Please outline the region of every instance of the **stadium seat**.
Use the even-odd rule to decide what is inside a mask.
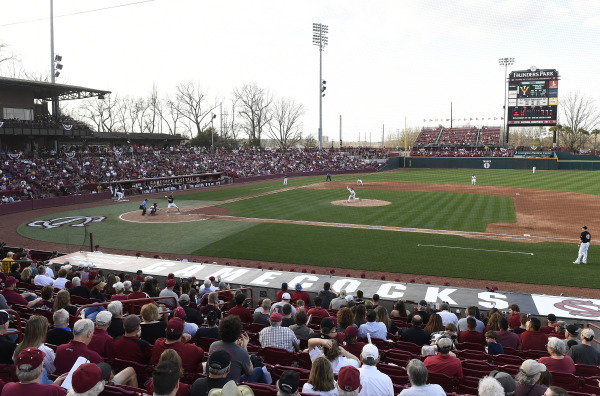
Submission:
[[[154,367],[151,365],[146,365],[133,361],[124,360],[116,358],[112,361],[111,365],[115,373],[117,373],[128,367],[133,367],[136,372],[138,383],[142,385],[152,376],[152,372]]]
[[[551,382],[553,386],[558,386],[568,391],[578,391],[579,387],[580,377],[573,374],[562,373],[558,372],[551,372],[552,376],[552,380]]]
[[[461,351],[463,350],[467,350],[480,351],[485,353],[485,346],[482,344],[472,343],[468,342],[464,342],[462,343],[456,343],[455,345],[457,349]]]
[[[263,347],[258,353],[259,356],[263,357],[265,363],[269,363],[274,365],[278,364],[288,366],[292,366],[296,360],[296,354],[288,351],[284,349],[272,347]]]
[[[18,382],[18,379],[16,375],[16,366],[13,364],[0,364],[0,379],[1,379],[6,382]]]
[[[191,341],[197,346],[201,347],[204,351],[208,351],[213,342],[217,341],[219,340],[211,338],[205,337],[193,337]]]
[[[516,365],[520,366],[523,362],[526,359],[524,359],[519,356],[508,355],[504,354],[501,354],[497,355],[492,355],[489,357],[489,361],[494,364],[497,365],[506,365],[504,364]]]
[[[242,382],[240,385],[245,385],[249,386],[252,390],[254,394],[254,396],[274,396],[277,394],[277,390],[275,386],[263,384]]]
[[[413,343],[409,342],[400,341],[396,341],[390,344],[389,349],[392,350],[400,350],[410,352],[414,354],[419,355],[421,354],[421,346],[419,346]]]
[[[579,376],[583,376],[588,377],[595,376],[600,377],[600,367],[592,365],[580,364],[575,364],[575,368],[576,370],[575,374]]]
[[[401,385],[409,384],[409,378],[405,368],[403,367],[392,365],[379,363],[376,368],[383,373],[387,374],[391,378],[393,383]]]
[[[451,377],[444,374],[439,373],[435,373],[429,372],[428,375],[428,382],[432,384],[438,384],[443,388],[445,392],[454,392],[455,386],[457,384],[456,377]]]
[[[521,352],[521,358],[522,356],[525,360],[530,359],[536,360],[543,357],[548,357],[549,355],[547,351],[530,350],[526,350]]]

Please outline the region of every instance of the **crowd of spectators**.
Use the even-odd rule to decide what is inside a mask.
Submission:
[[[239,178],[300,172],[306,172],[356,170],[375,170],[384,166],[386,161],[376,161],[384,155],[383,150],[363,149],[350,153],[336,150],[292,149],[287,151],[249,148],[234,150],[219,150],[215,152],[187,147],[172,147],[165,149],[157,149],[150,147],[131,146],[123,149],[112,147],[81,149],[77,151],[68,149],[59,151],[44,150],[31,156],[6,153],[0,155],[2,162],[0,169],[0,193],[4,196],[2,200],[5,204],[11,201],[86,192],[90,191],[90,185],[94,183],[112,183],[117,184],[121,181],[220,172],[226,177]]]
[[[97,395],[106,387],[165,395],[212,395],[215,388],[227,395],[260,392],[264,395],[296,396],[300,391],[305,394],[355,396],[431,394],[441,396],[454,391],[463,394],[496,395],[531,395],[568,394],[557,384],[573,390],[597,388],[596,379],[576,376],[580,364],[600,372],[600,352],[593,348],[594,330],[559,321],[551,313],[542,324],[539,318],[521,314],[518,305],[511,305],[507,316],[493,307],[485,316],[474,306],[468,307],[463,316],[445,303],[435,310],[425,301],[420,301],[410,313],[403,300],[398,301],[390,312],[381,304],[377,294],[366,300],[361,292],[336,291],[326,282],[322,290],[311,296],[305,295],[301,284],[296,284],[294,292],[284,283],[273,301],[263,297],[255,303],[243,289],[236,290],[219,278],[211,277],[201,282],[193,278],[177,278],[170,273],[165,284],[139,270],[135,275],[110,272],[83,265],[53,266],[52,261],[36,262],[25,248],[2,259],[0,309],[16,310],[25,326],[23,338],[16,342],[14,331],[16,318],[0,310],[0,364],[15,365],[16,378],[0,374],[2,395],[23,394],[28,388],[42,395]],[[70,371],[70,385],[60,388]],[[78,367],[81,356],[88,361]],[[313,306],[305,301],[312,296]]]
[[[482,148],[462,148],[452,149],[448,147],[442,147],[438,148],[428,148],[414,149],[410,152],[412,157],[514,157],[515,153],[514,149],[495,148],[486,150]]]
[[[0,119],[0,123],[2,123],[2,127],[39,129],[64,129],[68,128],[68,130],[90,130],[89,126],[68,116],[61,115],[59,120],[57,122],[51,115],[36,115],[33,120],[9,119]]]
[[[498,147],[500,144],[500,127],[482,127],[480,130],[475,127],[469,128],[424,128],[417,137],[413,146],[416,151],[434,146],[435,147],[468,148]]]

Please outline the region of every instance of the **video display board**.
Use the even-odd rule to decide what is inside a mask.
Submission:
[[[507,125],[512,126],[520,125],[527,126],[551,126],[557,124],[558,101],[558,85],[559,75],[557,71],[553,69],[540,70],[533,68],[531,70],[515,71],[511,72],[509,76],[508,101],[508,110]]]

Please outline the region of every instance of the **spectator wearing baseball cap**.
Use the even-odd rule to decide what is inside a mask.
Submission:
[[[168,321],[166,332],[166,338],[160,338],[155,342],[150,360],[150,364],[157,364],[163,351],[167,349],[172,349],[176,351],[181,358],[184,370],[193,372],[197,371],[201,372],[204,353],[203,349],[195,345],[186,343],[191,339],[190,335],[184,333],[184,322],[180,317],[175,317]]]
[[[14,277],[8,276],[4,281],[4,289],[0,292],[3,296],[9,306],[16,304],[31,307],[35,305],[43,299],[35,294],[36,293],[30,292],[18,293],[15,289],[17,281]],[[27,297],[35,297],[35,299],[31,301],[26,300]]]
[[[124,319],[123,323],[125,334],[114,342],[115,358],[137,362],[141,364],[147,364],[151,357],[152,351],[152,345],[140,338],[141,333],[140,318],[136,315],[129,315]]]
[[[88,345],[89,348],[97,353],[104,358],[113,359],[115,354],[114,347],[114,338],[108,334],[107,330],[111,323],[112,315],[110,312],[105,310],[98,313],[96,317],[94,332],[92,339]]]
[[[171,309],[175,309],[178,305],[179,296],[174,290],[176,283],[175,279],[168,279],[166,283],[166,287],[160,292],[159,297],[173,297],[174,301],[171,299],[167,299],[160,301]]]
[[[147,299],[151,297],[146,293],[142,291],[141,290],[142,286],[142,282],[138,280],[134,280],[132,283],[132,292],[127,295],[128,300],[135,299]],[[147,300],[143,301],[135,302],[135,305],[139,305],[141,306],[151,301]]]
[[[556,315],[551,313],[547,316],[546,325],[540,327],[540,331],[546,334],[550,334],[555,332],[555,328],[557,320]]]
[[[463,378],[463,374],[462,365],[460,359],[450,355],[450,353],[453,347],[453,342],[451,338],[445,337],[440,337],[436,342],[438,350],[438,354],[434,356],[429,356],[423,361],[429,372],[444,374],[450,377],[457,377],[461,379]]]
[[[515,377],[516,383],[516,395],[541,396],[543,395],[547,388],[545,385],[538,385],[537,383],[542,373],[546,371],[546,366],[531,359],[528,359],[523,362],[518,373]]]
[[[363,392],[363,388],[361,382],[360,374],[359,370],[355,367],[351,366],[346,366],[341,368],[338,374],[338,379],[337,383],[338,393],[345,396],[355,396]],[[393,395],[393,391],[392,393],[389,395]],[[387,393],[384,394],[387,396]]]
[[[179,306],[181,307],[177,307],[173,313],[173,317],[176,317],[181,318],[184,322],[184,328],[183,332],[184,334],[188,334],[192,337],[194,337],[195,336],[198,329],[198,325],[195,324],[187,321],[187,314],[183,307]]]
[[[374,344],[365,344],[359,357],[364,365],[358,370],[360,374],[360,384],[362,385],[361,396],[393,396],[394,394],[393,383],[389,376],[379,371],[376,366],[380,360],[378,349]],[[339,385],[339,377],[342,373],[341,369],[338,378],[338,387]]]
[[[310,296],[308,292],[304,291],[302,286],[300,282],[295,285],[295,292],[291,295],[291,299],[292,303],[296,303],[299,300],[303,300],[306,306],[310,306],[311,305],[311,301]]]
[[[271,310],[270,311],[271,313],[275,312],[282,313],[283,307],[284,305],[289,304],[291,305],[291,296],[288,292],[284,292],[281,297],[281,301],[276,303],[271,306]],[[296,312],[296,308],[292,306],[292,318],[295,317]]]
[[[212,353],[208,358],[207,365],[208,376],[196,379],[191,388],[191,394],[195,396],[205,396],[213,389],[223,388],[226,383],[230,381],[227,377],[231,368],[231,355],[225,350],[219,350]]]
[[[406,369],[411,385],[411,387],[401,391],[399,395],[406,396],[410,396],[424,394],[432,396],[444,396],[447,394],[439,384],[427,384],[428,370],[424,363],[418,359],[413,359],[409,361]]]
[[[288,283],[284,283],[286,282],[282,283],[281,288],[276,294],[276,302],[281,302],[284,293],[288,293]]]
[[[600,352],[593,347],[592,345],[594,337],[594,331],[590,328],[583,328],[580,333],[581,344],[572,346],[569,350],[568,354],[573,360],[575,364],[600,365]]]
[[[581,344],[581,340],[579,336],[579,327],[573,324],[570,324],[565,326],[565,339],[562,341],[568,346],[566,347],[570,349],[573,345],[576,345]]]
[[[262,329],[259,333],[259,340],[262,347],[273,347],[285,349],[290,352],[299,351],[299,341],[292,330],[287,327],[282,327],[282,315],[277,312],[273,312],[270,316],[270,326]]]
[[[60,375],[69,371],[75,362],[80,356],[85,358],[92,363],[100,363],[105,360],[96,352],[87,347],[93,337],[94,331],[94,323],[89,319],[80,319],[73,325],[73,334],[74,338],[69,343],[58,346],[56,351],[55,364],[56,369],[55,374]]]
[[[297,396],[299,389],[299,375],[297,371],[293,370],[284,371],[276,383],[277,387],[277,396]]]
[[[344,344],[345,342],[344,348],[349,352],[355,356],[360,356],[363,348],[367,343],[358,340],[358,328],[352,324],[345,329],[344,338]]]
[[[43,372],[43,361],[45,356],[43,352],[37,348],[27,348],[20,352],[15,362],[16,368],[16,374],[19,382],[10,382],[6,384],[2,390],[2,395],[15,396],[31,395],[50,396],[63,396],[67,393],[65,389],[59,386],[65,378],[56,379],[55,384],[49,385],[42,385],[40,382]]]
[[[516,389],[516,383],[514,378],[508,373],[496,370],[494,370],[488,375],[498,381],[501,385],[504,391],[505,396],[511,396],[515,395]]]
[[[112,373],[110,365],[103,363],[96,364],[90,363],[81,364],[73,373],[72,378],[72,387],[69,391],[68,396],[76,396],[85,394],[87,396],[95,396],[100,394],[104,389],[105,382],[109,380]]]

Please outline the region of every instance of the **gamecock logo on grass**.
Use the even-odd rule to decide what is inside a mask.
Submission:
[[[83,227],[90,223],[102,222],[107,218],[104,216],[69,216],[67,217],[63,217],[47,220],[41,220],[33,221],[27,224],[27,226],[32,227],[40,227],[44,229],[49,229],[56,228],[60,227],[64,225],[69,225],[72,227]]]

